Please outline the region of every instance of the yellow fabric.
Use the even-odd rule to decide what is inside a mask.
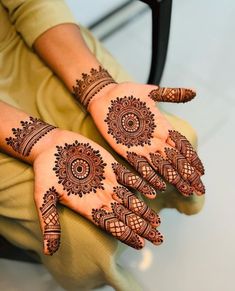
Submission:
[[[52,257],[42,255],[42,237],[33,198],[33,190],[34,178],[32,168],[26,164],[0,153],[0,233],[10,241],[18,246],[35,251],[40,257],[42,261],[58,282],[67,290],[86,290],[105,284],[109,284],[117,290],[139,290],[138,285],[129,273],[117,264],[117,257],[124,246],[76,213],[60,205],[59,210],[62,229],[62,238],[60,250]],[[39,35],[51,27],[61,23],[75,22],[73,17],[63,1],[57,0],[46,1],[38,0],[2,0],[0,4],[0,99],[29,113],[61,128],[80,133],[97,142],[114,154],[98,132],[91,118],[76,102],[60,80],[40,60],[31,48],[34,41]],[[202,207],[204,198],[195,196],[186,199],[170,187],[167,192],[159,195],[151,204],[158,211],[165,207],[176,208],[181,212],[188,214],[197,213]],[[108,69],[117,82],[127,81],[132,79],[102,46],[86,29],[80,28],[85,40],[104,67]],[[173,126],[187,136],[192,143],[196,146],[196,134],[189,124],[177,117],[166,114]]]

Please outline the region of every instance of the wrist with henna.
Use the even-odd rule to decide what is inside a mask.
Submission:
[[[73,87],[73,92],[76,99],[87,109],[89,104],[94,96],[99,92],[105,87],[110,84],[116,84],[116,83],[108,72],[108,71],[103,68],[99,65],[98,69],[93,68],[91,69],[89,74],[83,73],[80,79],[76,80],[76,86]]]
[[[40,142],[42,138],[44,138],[50,132],[56,129],[56,127],[45,122],[39,119],[33,117],[29,117],[29,120],[25,120],[20,122],[21,126],[17,128],[12,128],[12,136],[8,137],[5,139],[8,146],[10,146],[13,150],[21,159],[26,161],[32,163],[36,156],[37,156],[38,152],[42,151],[45,146],[47,147],[52,137],[47,137],[47,142],[44,141],[43,143]],[[37,144],[40,143],[40,146]]]

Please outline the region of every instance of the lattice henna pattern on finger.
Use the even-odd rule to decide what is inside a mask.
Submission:
[[[106,86],[113,83],[116,84],[116,83],[112,78],[108,72],[108,71],[103,68],[100,65],[98,69],[91,68],[90,73],[91,74],[87,74],[83,73],[81,78],[80,80],[76,80],[76,86],[73,87],[74,94],[76,98],[77,99],[82,103],[85,108],[87,108],[90,102],[94,96]]]
[[[199,175],[196,171],[194,167],[191,166],[184,156],[174,149],[169,148],[165,148],[165,151],[167,158],[179,173],[186,181],[189,181],[191,186],[196,190],[203,194],[205,193],[205,189],[203,183],[202,183]]]
[[[58,249],[60,244],[60,235],[61,231],[60,227],[59,216],[56,207],[57,202],[59,199],[59,195],[54,187],[52,187],[44,194],[43,199],[43,203],[41,207],[40,208],[41,215],[44,222],[44,244],[46,247],[49,255],[53,255]]]
[[[155,229],[146,221],[142,218],[138,216],[131,211],[126,208],[122,205],[117,203],[113,203],[112,205],[112,209],[117,218],[121,221],[126,225],[130,227],[133,231],[142,237],[146,238],[147,239],[155,244],[159,244],[163,242],[163,237],[160,233],[160,232]]]
[[[140,249],[144,246],[143,245],[138,236],[135,232],[134,232],[122,222],[118,220],[114,213],[115,212],[107,212],[106,210],[102,209],[92,209],[92,218],[94,222],[104,230],[108,232],[121,241],[130,246],[136,249]]]
[[[157,189],[163,191],[166,189],[166,185],[164,181],[158,176],[149,164],[145,158],[133,152],[127,152],[127,161],[135,168],[138,173],[152,185]]]
[[[188,196],[192,195],[193,191],[192,187],[190,187],[190,185],[184,181],[172,166],[168,160],[166,160],[158,153],[152,154],[151,152],[150,157],[153,166],[160,174],[162,176],[170,183],[176,187],[184,196]]]
[[[117,180],[119,183],[124,185],[125,186],[130,187],[137,190],[143,194],[147,196],[152,195],[156,196],[156,191],[142,179],[137,175],[133,174],[132,172],[127,169],[122,165],[118,163],[113,163],[112,166],[114,173],[116,174]]]
[[[142,201],[135,196],[132,192],[128,191],[128,189],[122,186],[118,186],[113,188],[113,198],[116,200],[120,201],[120,203],[124,205],[127,209],[129,209],[133,212],[142,217],[151,223],[157,226],[161,224],[160,216],[156,213]]]
[[[64,147],[60,146],[57,146],[57,153],[55,154],[56,158],[54,170],[58,178],[58,182],[62,184],[68,195],[72,194],[79,195],[81,198],[84,193],[85,194],[93,192],[95,193],[97,189],[104,189],[102,181],[105,179],[104,174],[104,169],[107,163],[104,163],[99,151],[94,149],[87,143],[80,143],[76,140],[73,144],[68,144],[66,143]]]
[[[193,90],[189,89],[179,88],[164,88],[158,87],[150,92],[148,96],[154,101],[161,102],[167,102],[180,103],[184,103],[189,101],[193,99],[196,95],[196,94]]]
[[[187,139],[187,138],[177,131],[173,130],[169,130],[169,136],[173,141],[174,142],[176,147],[184,156],[188,161],[194,167],[203,175],[205,171],[204,172],[204,167],[202,163],[195,150]]]
[[[111,105],[108,109],[109,111],[105,120],[108,126],[108,134],[111,134],[118,144],[123,144],[129,148],[133,146],[144,146],[144,144],[151,144],[151,138],[153,137],[153,133],[156,126],[154,120],[154,115],[146,105],[147,104],[132,96],[128,97],[119,98],[111,101]]]
[[[11,137],[7,138],[6,139],[7,144],[13,148],[13,150],[24,156],[29,156],[30,153],[34,145],[45,135],[52,130],[56,128],[55,127],[46,123],[41,120],[36,118],[30,117],[30,121],[21,121],[21,124],[22,128],[13,128],[12,131],[15,137]]]

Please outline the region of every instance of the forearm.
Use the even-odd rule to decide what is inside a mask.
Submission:
[[[9,155],[15,157],[31,164],[32,164],[35,158],[41,150],[49,145],[55,133],[55,127],[48,124],[35,118],[31,117],[26,113],[15,108],[1,101],[0,102],[0,150],[4,151]]]
[[[74,86],[77,79],[81,77],[83,73],[89,73],[92,68],[98,68],[100,64],[96,58],[91,52],[85,43],[82,37],[80,30],[78,26],[74,24],[61,24],[50,29],[45,32],[35,41],[34,46],[36,52],[53,71],[60,77],[71,92],[72,92]]]

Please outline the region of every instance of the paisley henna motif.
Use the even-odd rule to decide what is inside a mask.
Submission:
[[[132,96],[128,97],[119,98],[111,101],[111,106],[109,107],[109,111],[105,120],[108,126],[108,134],[112,135],[118,144],[123,144],[129,148],[133,146],[144,146],[144,144],[151,144],[151,138],[153,137],[153,133],[156,126],[154,122],[154,115],[146,105],[147,104]]]
[[[158,173],[162,176],[170,183],[176,187],[184,196],[188,196],[192,195],[193,191],[192,187],[185,181],[184,181],[172,166],[169,161],[164,159],[159,153],[154,153],[156,154],[150,154],[150,158],[153,166]]]
[[[36,143],[45,135],[52,130],[56,128],[55,127],[44,122],[36,118],[30,117],[30,121],[21,121],[22,128],[14,128],[12,129],[13,135],[16,137],[12,137],[6,138],[6,140],[7,144],[11,146],[13,150],[17,152],[23,156],[29,156],[31,150]]]
[[[133,174],[132,172],[127,169],[122,165],[118,163],[113,163],[112,166],[118,182],[123,185],[137,190],[146,196],[154,196],[156,195],[156,191],[141,178],[137,175]]]
[[[172,139],[175,144],[176,148],[188,161],[191,165],[197,169],[199,173],[203,175],[204,173],[204,167],[196,152],[190,143],[187,139],[187,138],[177,131],[173,130],[170,130],[169,133],[170,138]]]
[[[119,187],[114,187],[113,192],[113,198],[118,201],[122,204],[128,209],[135,213],[139,216],[150,222],[152,225],[156,226],[160,225],[161,221],[159,215],[156,213],[150,208],[142,201],[139,199],[131,192],[126,188],[121,186],[117,186]]]
[[[151,91],[148,96],[154,101],[161,102],[167,102],[180,103],[184,103],[189,101],[193,99],[196,95],[196,94],[193,90],[189,89],[179,88],[165,88],[157,87],[157,88]]]
[[[88,143],[80,143],[76,141],[72,144],[67,144],[63,147],[61,146],[57,146],[57,153],[55,154],[56,158],[54,170],[58,179],[59,183],[63,185],[64,190],[66,190],[68,195],[73,194],[79,195],[80,197],[84,194],[96,192],[96,189],[104,189],[103,185],[102,180],[104,180],[104,169],[106,165],[103,160],[98,150],[94,150]]]
[[[113,212],[107,212],[106,210],[102,209],[92,209],[92,217],[94,222],[104,230],[108,232],[121,241],[130,246],[136,249],[141,249],[143,246],[142,242],[140,241],[139,236],[126,225],[117,218],[114,212],[115,206],[116,208],[116,203],[113,203],[112,208]]]
[[[90,70],[90,75],[83,73],[82,76],[81,80],[76,80],[76,86],[73,87],[75,97],[83,104],[85,108],[87,108],[90,102],[95,95],[102,89],[106,86],[112,83],[116,83],[112,78],[108,72],[108,71],[99,66],[98,70],[97,70],[93,68]]]
[[[59,220],[59,216],[56,208],[56,204],[59,198],[59,194],[57,192],[54,187],[52,187],[44,194],[43,199],[43,203],[40,209],[44,223],[44,247],[45,245],[49,255],[53,255],[58,249],[60,244],[60,233],[61,233]]]
[[[164,181],[158,176],[149,164],[145,158],[133,152],[127,152],[127,160],[136,170],[141,176],[142,177],[148,181],[153,187],[159,190],[163,191],[166,189],[166,185]]]

